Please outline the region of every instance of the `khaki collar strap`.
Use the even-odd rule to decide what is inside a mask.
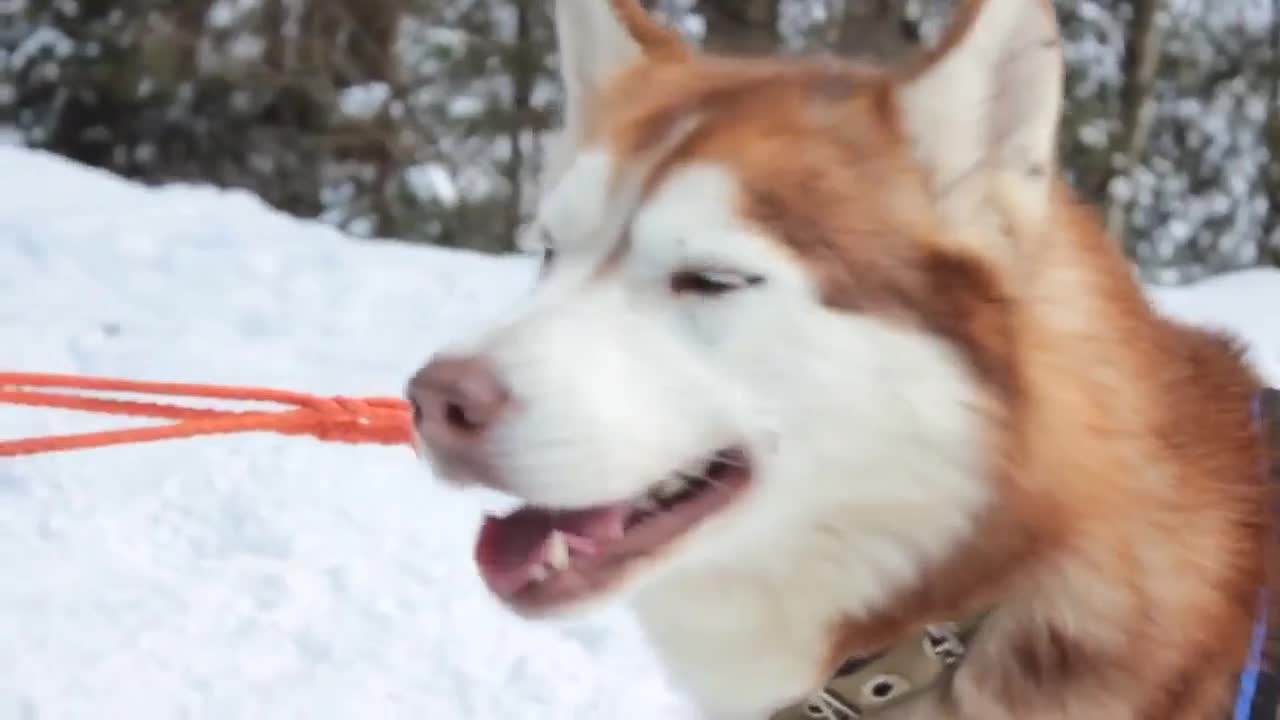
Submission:
[[[923,632],[911,635],[907,640],[876,655],[848,658],[824,687],[797,704],[783,709],[773,715],[770,720],[865,720],[918,694],[934,688],[951,673],[964,657],[968,642],[981,623],[985,613],[963,623],[945,623],[926,626]]]

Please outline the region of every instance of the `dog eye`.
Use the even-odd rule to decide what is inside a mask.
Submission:
[[[762,284],[764,280],[763,276],[728,270],[699,269],[678,271],[670,277],[670,290],[676,294],[692,294],[706,296],[720,295]]]

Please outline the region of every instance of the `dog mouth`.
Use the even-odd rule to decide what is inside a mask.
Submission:
[[[475,546],[475,560],[485,584],[499,599],[522,614],[541,614],[597,595],[614,587],[637,565],[656,557],[707,519],[729,506],[747,488],[752,476],[748,454],[738,447],[717,452],[688,471],[676,471],[637,498],[583,509],[562,510],[523,506],[503,518],[486,517]]]

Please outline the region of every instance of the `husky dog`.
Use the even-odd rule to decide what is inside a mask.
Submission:
[[[892,720],[1220,720],[1230,703],[1265,577],[1268,501],[1260,468],[1265,449],[1251,426],[1249,401],[1261,385],[1234,340],[1163,319],[1152,309],[1115,244],[1061,180],[1055,152],[1063,95],[1063,60],[1056,20],[1049,0],[968,0],[939,45],[900,67],[873,67],[827,59],[726,57],[699,52],[631,0],[556,0],[554,9],[566,99],[563,131],[531,229],[543,246],[541,275],[529,301],[501,321],[441,350],[408,383],[420,451],[442,479],[497,489],[526,503],[507,517],[486,520],[475,547],[479,573],[504,605],[530,619],[579,613],[606,602],[633,607],[673,681],[711,718],[762,719],[814,696],[848,658],[873,657],[916,636],[931,623],[981,616],[962,661],[937,682],[875,715]]]

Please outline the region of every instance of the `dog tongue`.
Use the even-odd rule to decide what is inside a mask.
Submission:
[[[554,531],[563,533],[569,546],[580,553],[591,551],[595,545],[618,539],[623,535],[628,508],[625,503],[586,510],[568,511],[552,511],[526,507],[502,518],[487,517],[481,529],[475,551],[476,562],[484,579],[491,589],[500,596],[507,597],[519,591],[529,582],[534,568],[544,561],[547,545]]]

